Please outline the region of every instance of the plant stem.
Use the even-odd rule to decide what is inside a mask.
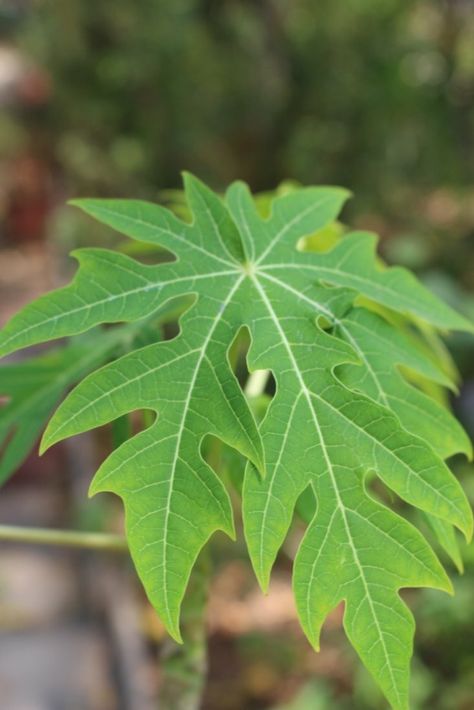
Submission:
[[[102,533],[91,533],[79,531],[46,529],[44,528],[34,528],[4,525],[0,525],[0,541],[20,542],[32,544],[47,544],[59,546],[84,548],[118,552],[128,552],[128,547],[125,538],[119,535]]]
[[[161,682],[159,706],[163,710],[197,710],[201,707],[203,690],[205,684],[207,668],[207,652],[205,610],[208,592],[208,584],[210,573],[210,562],[207,550],[203,550],[200,555],[193,571],[183,604],[181,615],[181,626],[184,643],[180,645],[170,639],[165,640],[161,656]]]
[[[250,398],[259,396],[263,393],[267,384],[270,374],[270,370],[255,370],[249,377],[245,386],[245,392],[246,396]]]

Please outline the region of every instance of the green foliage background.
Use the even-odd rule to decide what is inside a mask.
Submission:
[[[472,96],[474,68],[474,21],[467,2],[452,2],[348,0],[342,4],[324,0],[175,0],[172,4],[150,0],[87,3],[71,0],[67,3],[42,2],[17,19],[16,41],[52,74],[55,92],[41,124],[44,139],[54,142],[56,156],[78,189],[142,190],[178,184],[177,169],[186,168],[215,183],[227,183],[238,174],[256,189],[269,188],[288,176],[306,183],[344,183],[356,189],[359,199],[392,201],[394,190],[436,186],[442,183],[463,184],[472,177]]]
[[[346,211],[347,219],[360,218],[364,227],[376,227],[388,241],[395,234],[402,239],[385,250],[388,256],[413,268],[431,267],[439,262],[471,289],[474,284],[472,257],[474,160],[474,12],[470,0],[356,0],[339,3],[325,0],[175,0],[171,3],[152,0],[85,3],[78,0],[58,4],[50,1],[22,5],[6,0],[1,25],[3,34],[49,74],[53,90],[45,106],[13,108],[0,122],[0,150],[4,156],[26,147],[51,161],[66,183],[68,194],[155,197],[159,189],[179,187],[179,170],[188,169],[218,189],[238,177],[246,180],[254,191],[269,189],[288,177],[306,184],[336,184],[350,187],[358,198]]]

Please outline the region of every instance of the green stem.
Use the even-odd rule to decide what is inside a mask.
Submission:
[[[207,670],[207,652],[205,610],[208,592],[208,584],[210,573],[210,563],[207,551],[203,550],[193,571],[183,604],[181,614],[181,627],[184,643],[180,645],[170,639],[165,640],[161,656],[161,669],[160,708],[164,710],[198,710],[201,706]]]
[[[128,552],[128,547],[125,538],[119,535],[102,533],[91,533],[78,531],[23,527],[4,525],[0,525],[0,540],[33,544],[47,544],[59,546],[84,548],[117,552]]]

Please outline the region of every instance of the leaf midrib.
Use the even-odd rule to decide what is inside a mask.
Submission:
[[[364,352],[360,347],[356,340],[345,326],[343,322],[334,315],[329,309],[325,309],[321,304],[308,297],[304,294],[298,291],[281,280],[264,273],[262,273],[262,276],[291,292],[301,299],[304,300],[332,319],[332,324],[338,326],[346,335],[352,346],[366,366],[370,374],[379,393],[379,397],[385,406],[389,406],[387,398],[378,378],[370,363],[366,357]]]
[[[290,264],[263,264],[260,271],[282,269],[296,269],[301,270],[306,269],[312,271],[317,272],[318,277],[336,275],[345,279],[350,278],[355,284],[360,284],[364,287],[369,287],[369,291],[360,290],[364,294],[374,293],[374,288],[379,292],[388,296],[391,300],[384,300],[379,296],[381,302],[399,312],[404,313],[409,313],[427,319],[427,321],[444,328],[448,327],[440,319],[434,319],[432,315],[428,316],[422,314],[419,309],[413,309],[412,301],[405,298],[402,292],[391,289],[378,281],[367,279],[359,275],[352,272],[346,272],[334,267],[327,267],[302,263],[294,263]],[[426,305],[426,300],[430,294],[428,293],[424,295],[424,300],[420,302],[422,306]],[[337,285],[341,284],[341,280],[331,281]],[[396,296],[397,305],[392,301]],[[474,330],[472,326],[470,330]]]
[[[266,278],[268,278],[282,287],[290,291],[302,299],[310,303],[319,310],[323,310],[323,306],[318,302],[311,299],[279,279],[262,274]],[[338,410],[328,401],[310,390],[311,396],[318,399],[335,412],[336,416],[341,416],[358,429],[366,436],[373,439],[368,432],[360,428],[351,419],[347,420],[342,411]],[[395,451],[387,449],[381,441],[374,440],[382,449],[395,458],[407,471],[410,477],[414,475],[412,471],[405,461],[399,457]],[[436,493],[447,503],[451,510],[457,511],[452,501],[443,494],[442,491],[433,486],[424,478],[424,484],[429,488]],[[329,311],[326,312],[332,317],[335,324],[341,322]],[[398,420],[397,415],[390,410],[389,411],[396,420]],[[341,387],[344,387],[343,383],[340,383]]]
[[[236,280],[222,304],[216,317],[200,349],[200,354],[196,363],[192,379],[190,383],[188,394],[184,404],[182,416],[179,425],[175,453],[169,478],[168,492],[166,502],[165,509],[163,533],[163,592],[165,609],[169,624],[171,628],[175,627],[174,621],[171,617],[166,577],[168,572],[166,563],[167,547],[168,543],[167,538],[167,533],[169,522],[172,493],[173,493],[173,485],[182,437],[185,426],[186,419],[193,392],[202,363],[206,355],[206,351],[215,330],[233,297],[233,296],[240,286],[245,277],[245,273],[241,273],[243,274]]]
[[[324,457],[339,511],[342,518],[346,535],[365,593],[383,650],[386,666],[389,670],[393,690],[400,702],[401,698],[398,691],[385,642],[369,591],[369,587],[351,534],[346,514],[346,508],[342,500],[333,468],[332,463],[327,451],[322,433],[312,401],[312,393],[307,387],[289,342],[280,324],[272,305],[258,279],[251,275],[253,282],[279,334],[281,340],[288,354],[291,364],[308,404]]]
[[[273,249],[278,242],[297,224],[303,220],[308,215],[312,212],[315,212],[325,204],[333,199],[333,195],[326,195],[318,200],[316,199],[305,209],[300,212],[291,220],[286,223],[272,239],[266,247],[255,263],[255,266],[260,265],[265,258]]]
[[[98,211],[129,223],[133,226],[140,225],[158,232],[156,243],[159,243],[159,233],[163,234],[183,243],[188,248],[190,247],[204,254],[208,257],[225,264],[228,266],[235,266],[232,262],[208,251],[199,245],[190,240],[186,239],[186,237],[171,230],[157,227],[157,223],[149,222],[141,217],[130,217],[123,213],[111,209],[99,203],[94,210],[90,211],[93,216],[95,211]],[[192,230],[194,224],[188,225],[183,222],[183,227]],[[137,241],[143,241],[138,238]],[[80,200],[76,202],[79,204]]]
[[[259,578],[261,581],[265,581],[265,591],[268,585],[267,574],[264,575],[264,566],[263,562],[264,554],[264,537],[263,533],[266,529],[266,520],[267,520],[270,502],[273,496],[273,490],[275,482],[275,477],[273,477],[270,484],[266,501],[263,512],[260,534],[259,559]],[[301,392],[296,398],[291,409],[280,448],[278,458],[275,464],[275,469],[279,467],[285,451],[286,445],[296,409],[301,397],[303,393]]]
[[[127,298],[132,295],[153,290],[160,290],[167,286],[171,286],[175,284],[188,281],[191,282],[198,280],[239,274],[241,270],[235,269],[225,271],[215,272],[180,277],[158,282],[160,283],[149,283],[145,286],[120,292],[119,294],[112,294],[105,298],[95,301],[91,304],[87,304],[69,310],[30,326],[27,326],[17,333],[0,343],[0,351],[6,354],[9,347],[14,341],[24,337],[25,334],[35,329],[42,328],[61,319],[66,319],[82,311],[91,309],[116,300]],[[86,330],[90,329],[90,325],[87,325]]]

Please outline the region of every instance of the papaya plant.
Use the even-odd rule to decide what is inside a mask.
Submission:
[[[301,627],[317,651],[321,628],[330,610],[344,602],[344,632],[394,709],[409,708],[409,668],[415,622],[398,592],[405,587],[430,587],[451,593],[451,582],[434,549],[441,548],[461,567],[456,529],[469,541],[473,526],[472,513],[463,490],[445,461],[455,453],[472,454],[469,439],[446,405],[446,390],[456,390],[456,373],[439,336],[452,329],[473,332],[474,326],[430,293],[406,269],[386,267],[376,254],[376,236],[366,232],[345,232],[336,220],[349,193],[341,188],[288,186],[278,194],[255,201],[245,183],[235,182],[221,198],[190,174],[184,176],[186,204],[179,203],[179,216],[163,206],[132,200],[86,199],[72,202],[92,217],[145,247],[146,263],[118,250],[82,249],[73,253],[80,267],[71,284],[43,296],[20,311],[0,332],[0,356],[47,341],[72,338],[63,348],[32,361],[5,364],[0,370],[0,393],[9,398],[0,413],[0,436],[4,438],[3,480],[12,472],[71,383],[78,383],[54,412],[42,437],[41,451],[64,439],[117,420],[137,410],[152,411],[145,428],[127,438],[101,463],[89,492],[112,491],[124,501],[128,547],[148,597],[172,638],[181,641],[180,610],[196,558],[216,530],[235,536],[234,511],[222,473],[205,454],[208,434],[232,448],[247,461],[241,491],[243,525],[249,556],[261,588],[267,590],[274,563],[297,512],[307,525],[292,568],[294,594]],[[236,375],[235,349],[242,332],[247,332],[246,366],[251,378],[246,388]],[[179,312],[179,334],[164,340],[159,327]],[[265,400],[256,409],[254,395],[266,392]],[[164,249],[169,258],[147,263]]]

